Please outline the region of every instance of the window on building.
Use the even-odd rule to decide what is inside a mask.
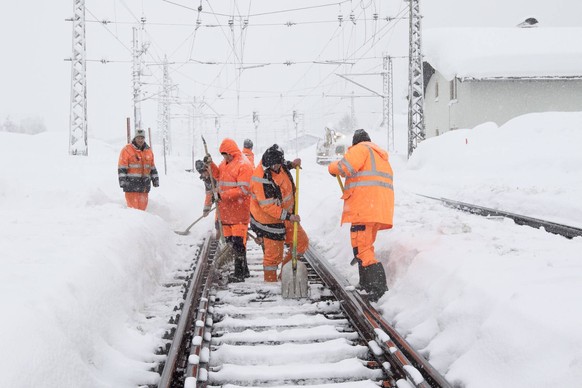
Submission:
[[[438,101],[439,97],[439,85],[438,80],[435,84],[435,101]]]
[[[455,77],[454,79],[450,81],[450,101],[457,100],[457,78]]]

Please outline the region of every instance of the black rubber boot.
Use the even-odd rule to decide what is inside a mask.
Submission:
[[[365,283],[365,272],[364,272],[361,260],[357,259],[358,268],[359,276],[359,283],[354,287],[358,290],[363,290],[364,288],[363,284]]]
[[[362,267],[364,275],[362,284],[364,288],[368,294],[368,300],[372,302],[378,301],[384,294],[388,289],[386,281],[386,277],[384,269],[382,263],[376,263],[367,267]]]
[[[234,283],[243,282],[245,281],[244,262],[244,256],[243,256],[238,255],[235,259],[234,264],[234,273],[233,273],[229,276],[228,281],[230,283]]]
[[[243,282],[248,272],[248,267],[246,264],[246,251],[245,247],[243,243],[243,238],[238,236],[230,236],[230,239],[233,245],[233,248],[236,254],[234,262],[234,273],[229,276],[229,282],[233,283],[238,282]]]

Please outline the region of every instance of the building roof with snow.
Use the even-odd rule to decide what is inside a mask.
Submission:
[[[513,28],[457,28],[427,29],[423,35],[423,48],[425,60],[448,80],[452,80],[455,76],[462,79],[530,78],[582,78],[582,40],[582,28]]]

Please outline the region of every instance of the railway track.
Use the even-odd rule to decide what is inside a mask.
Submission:
[[[248,258],[251,275],[244,283],[227,284],[228,275],[215,268],[213,260],[217,247],[217,240],[207,239],[202,247],[166,359],[158,387],[166,388],[295,386],[341,388],[395,387],[402,388],[442,388],[450,386],[428,362],[411,348],[406,342],[354,288],[348,285],[319,254],[310,248],[305,258],[309,274],[310,298],[300,300],[282,299],[280,283],[267,283],[263,281],[262,250],[249,240]]]
[[[440,198],[417,194],[417,195],[442,202],[446,206],[470,213],[488,217],[500,217],[512,219],[516,224],[529,226],[535,228],[544,228],[544,230],[550,233],[560,235],[570,239],[577,237],[582,236],[582,229],[549,221],[544,220],[521,215],[500,210],[485,207],[444,198]]]

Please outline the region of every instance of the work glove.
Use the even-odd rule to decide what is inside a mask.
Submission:
[[[206,154],[208,155],[205,155],[203,159],[203,163],[207,165],[211,164],[213,162],[212,159],[211,155],[210,154]]]
[[[291,165],[293,168],[297,168],[297,167],[301,168],[301,159],[299,158],[294,159],[291,163]]]
[[[210,209],[204,209],[203,212],[203,217],[207,217],[209,215],[210,211]]]
[[[293,214],[289,216],[289,221],[294,222],[300,222],[301,220],[300,216],[298,215]]]
[[[219,192],[218,191],[214,191],[213,194],[214,201],[218,203],[219,202],[221,201],[221,197]]]

